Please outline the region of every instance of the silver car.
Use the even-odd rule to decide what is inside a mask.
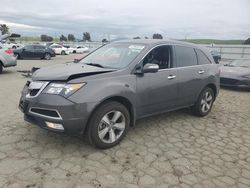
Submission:
[[[17,61],[15,56],[14,58],[13,50],[11,49],[2,49],[0,46],[0,74],[1,74],[3,70],[3,66],[5,68],[15,66],[17,65]]]

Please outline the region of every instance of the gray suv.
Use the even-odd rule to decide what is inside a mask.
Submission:
[[[199,116],[205,116],[210,112],[214,101],[219,91],[219,72],[218,65],[214,63],[213,58],[208,51],[198,46],[192,44],[174,41],[154,40],[137,40],[113,42],[102,47],[89,54],[78,63],[72,63],[56,65],[40,69],[33,74],[32,80],[27,82],[22,92],[19,107],[23,111],[25,120],[48,130],[59,132],[75,133],[80,134],[87,138],[93,145],[99,148],[109,148],[119,143],[125,135],[129,127],[135,125],[136,120],[152,115],[187,107],[192,107],[194,113]]]

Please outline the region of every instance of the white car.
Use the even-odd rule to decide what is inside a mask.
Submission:
[[[64,46],[57,44],[52,44],[50,47],[54,50],[57,55],[68,55],[70,53],[67,47],[66,49]]]
[[[76,49],[76,53],[88,53],[90,50],[88,47],[82,46],[77,46]]]
[[[73,46],[64,45],[64,47],[68,49],[69,53],[76,53],[76,50],[77,48]]]

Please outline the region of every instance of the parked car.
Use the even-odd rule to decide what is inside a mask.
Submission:
[[[238,87],[245,87],[250,88],[250,59],[238,59],[240,60],[235,60],[231,62],[224,64],[224,66],[221,66],[220,84],[223,86]]]
[[[68,53],[76,53],[76,47],[67,45],[62,45],[66,48],[68,48],[66,49],[70,52]]]
[[[2,49],[2,47],[0,47],[0,75],[2,72],[4,67],[5,68],[15,66],[17,65],[17,62],[15,56],[14,58],[13,50],[9,49]]]
[[[212,50],[211,52],[211,56],[212,55],[215,62],[215,63],[219,64],[219,63],[221,60],[221,56],[219,52],[215,50]]]
[[[88,47],[82,46],[77,46],[76,49],[76,53],[88,53],[90,51]]]
[[[219,91],[219,66],[215,64],[213,59],[210,53],[201,47],[192,44],[174,41],[154,40],[141,40],[136,40],[114,42],[106,45],[90,53],[78,63],[61,64],[39,69],[33,74],[32,79],[25,84],[20,101],[19,106],[23,113],[25,120],[50,131],[83,134],[94,145],[99,148],[108,148],[116,145],[124,138],[129,126],[133,126],[138,119],[156,114],[187,107],[191,107],[196,115],[201,116],[206,116],[211,110],[215,99]]]
[[[50,57],[55,57],[55,52],[49,47],[43,45],[35,44],[33,45],[27,45],[22,48],[14,50],[14,54],[18,59],[33,58],[40,58],[44,59],[49,60],[52,58]]]
[[[49,46],[54,50],[56,54],[61,55],[68,55],[70,53],[68,49],[61,45],[57,44],[53,44]]]

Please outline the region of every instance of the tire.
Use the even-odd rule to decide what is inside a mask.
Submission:
[[[73,53],[76,53],[76,50],[73,50]]]
[[[103,104],[95,111],[90,119],[87,131],[88,141],[97,148],[104,149],[110,148],[118,144],[124,137],[125,136],[129,126],[130,122],[130,115],[126,107],[120,103],[114,101],[110,101]]]
[[[46,60],[50,60],[51,59],[51,55],[49,53],[45,53],[44,56],[45,61]]]
[[[62,50],[61,55],[66,55],[65,51],[63,51]]]
[[[200,94],[198,99],[196,103],[193,107],[194,114],[197,116],[202,117],[206,116],[211,110],[213,106],[213,103],[215,99],[214,92],[210,87],[205,87]]]
[[[3,70],[3,67],[0,61],[0,74],[1,74]]]
[[[12,49],[16,49],[17,47],[16,46],[12,46]]]

